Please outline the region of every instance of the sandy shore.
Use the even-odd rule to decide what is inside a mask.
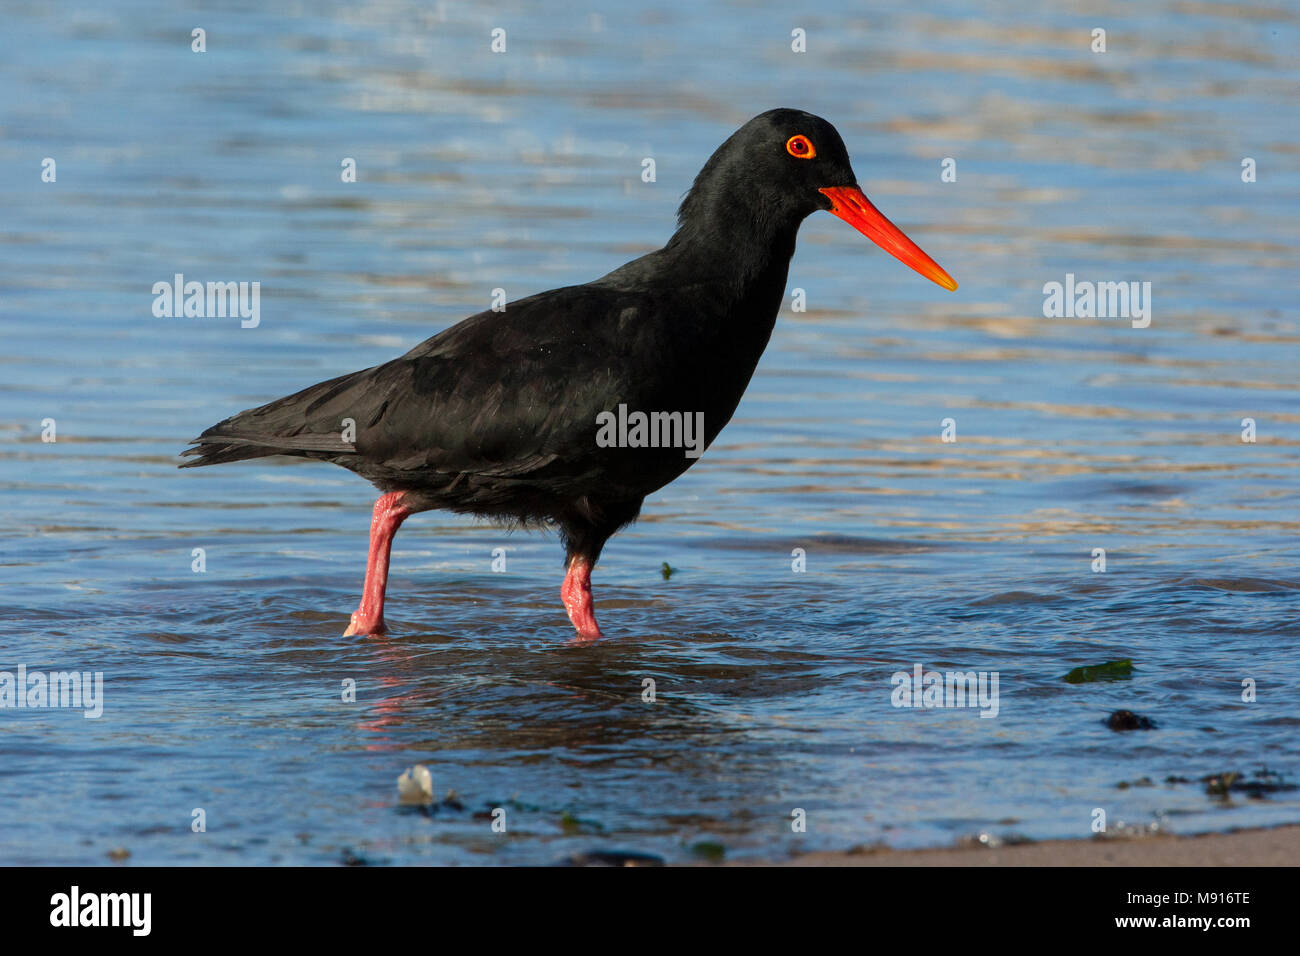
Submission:
[[[970,847],[911,850],[871,849],[838,853],[827,852],[806,854],[774,865],[795,866],[1108,866],[1300,866],[1300,824],[1275,828],[1242,830],[1227,833],[1192,836],[1157,835],[1128,838],[1049,841],[991,848]]]

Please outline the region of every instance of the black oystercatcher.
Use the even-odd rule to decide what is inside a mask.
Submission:
[[[436,507],[516,524],[557,526],[567,552],[561,597],[581,643],[598,639],[589,577],[607,539],[637,517],[645,497],[682,474],[730,421],[769,339],[780,306],[799,225],[812,212],[827,209],[906,264],[951,291],[958,284],[874,207],[859,188],[843,141],[831,123],[801,110],[777,109],[759,115],[740,128],[709,158],[680,207],[677,230],[665,247],[624,265],[595,282],[544,292],[468,318],[385,364],[339,377],[227,419],[203,432],[184,454],[199,456],[185,468],[281,454],[333,462],[368,479],[382,491],[374,507],[364,593],[346,634],[384,633],[383,609],[392,537],[408,515]],[[690,434],[702,415],[702,436]]]

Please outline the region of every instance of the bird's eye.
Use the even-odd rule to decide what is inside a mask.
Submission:
[[[786,148],[789,154],[797,158],[804,159],[809,159],[815,157],[816,151],[810,140],[805,136],[801,134],[790,137],[786,144]]]

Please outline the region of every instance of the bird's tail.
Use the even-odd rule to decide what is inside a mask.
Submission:
[[[259,407],[241,412],[209,428],[199,435],[181,455],[195,459],[182,463],[179,467],[195,467],[232,462],[281,454],[310,458],[332,458],[357,454],[355,444],[345,440],[342,421],[335,408],[350,389],[372,370],[367,369],[314,385],[299,392]]]
[[[231,442],[222,444],[208,443],[204,439],[195,438],[192,443],[197,446],[189,448],[181,453],[182,457],[196,456],[192,460],[181,463],[178,467],[187,468],[226,463],[273,455],[279,453],[273,449]]]

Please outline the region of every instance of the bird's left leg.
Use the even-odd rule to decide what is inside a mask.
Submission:
[[[381,495],[374,506],[370,535],[370,546],[363,593],[358,610],[352,614],[349,626],[343,635],[379,635],[386,632],[383,612],[392,540],[401,523],[415,510],[406,504],[406,493],[399,491]]]

